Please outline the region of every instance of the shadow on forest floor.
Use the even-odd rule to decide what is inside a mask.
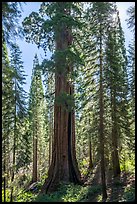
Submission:
[[[127,172],[121,172],[121,174],[119,178],[118,177],[114,179],[112,176],[112,172],[110,169],[106,176],[107,186],[107,193],[108,197],[107,199],[102,201],[101,189],[100,176],[99,168],[97,167],[93,178],[88,183],[91,187],[89,190],[87,198],[88,199],[83,201],[86,202],[123,202],[121,201],[130,202],[128,201],[133,202],[135,199],[135,175]],[[91,194],[92,188],[97,188],[98,185],[98,191],[95,192],[93,196],[92,192]]]

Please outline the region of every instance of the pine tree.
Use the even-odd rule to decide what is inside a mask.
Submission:
[[[43,113],[44,109],[44,94],[43,87],[42,83],[41,72],[39,64],[37,55],[35,55],[33,64],[32,77],[31,85],[30,89],[29,108],[30,127],[32,138],[33,136],[33,172],[32,181],[35,182],[36,182],[38,178],[37,167],[38,169],[38,157],[40,154],[41,150],[41,148],[39,153],[38,151],[38,147],[40,147],[40,143],[42,142],[43,133],[44,129],[43,128],[44,124],[43,123],[44,117]],[[41,159],[39,156],[39,160]],[[44,146],[44,143],[43,144]]]
[[[131,7],[127,10],[127,15],[128,13],[129,17],[130,18],[126,19],[128,26],[128,28],[132,31],[133,35],[133,39],[131,43],[129,44],[128,57],[128,64],[129,72],[130,78],[129,76],[130,90],[130,94],[133,100],[132,99],[133,118],[135,115],[135,41],[134,37],[135,33],[135,7],[133,6]]]
[[[95,83],[98,85],[92,90],[96,90],[95,98],[96,102],[96,106],[98,111],[97,115],[99,116],[97,120],[98,127],[99,133],[98,131],[99,145],[100,160],[101,174],[102,188],[103,198],[105,199],[107,196],[106,190],[105,167],[106,162],[105,160],[105,156],[104,147],[106,140],[105,136],[106,126],[105,112],[104,111],[106,107],[105,106],[106,97],[105,94],[104,73],[104,55],[105,55],[104,51],[105,43],[107,36],[107,29],[109,25],[111,22],[111,16],[114,12],[113,5],[112,3],[100,2],[95,2],[90,4],[90,6],[87,11],[86,17],[89,23],[88,27],[91,29],[89,32],[91,35],[88,37],[91,38],[91,42],[90,47],[88,44],[87,48],[89,50],[91,50],[88,55],[88,61],[91,65],[89,66],[93,69],[92,73],[93,84],[95,80]],[[93,50],[91,47],[93,43]],[[91,57],[90,55],[91,52]]]
[[[128,26],[129,30],[130,28],[131,30],[135,35],[135,6],[132,6],[128,8],[127,13],[129,16],[129,17],[130,18],[126,19]]]
[[[129,138],[128,136],[128,141],[130,141],[126,144],[128,144],[129,152],[133,153],[134,156],[135,150],[135,116],[135,7],[133,6],[127,10],[127,15],[128,13],[129,17],[126,21],[127,21],[128,27],[131,31],[133,34],[133,38],[129,45],[128,54],[128,68],[129,78],[128,76],[129,82],[129,98],[130,96],[129,107],[130,107],[129,112],[133,113],[131,115],[130,123],[131,133]],[[131,154],[130,155],[131,157]]]
[[[19,123],[21,126],[22,118],[25,116],[26,112],[26,103],[25,101],[26,97],[26,93],[23,89],[23,86],[25,82],[25,77],[23,67],[23,63],[21,60],[21,52],[17,44],[13,44],[15,45],[12,45],[11,56],[10,65],[13,71],[13,78],[12,78],[14,85],[13,92],[14,90],[14,114],[13,121],[14,125],[13,132],[13,145],[12,162],[11,184],[12,182],[13,184],[15,175],[16,167],[16,153],[18,145],[19,137],[18,129]],[[11,188],[11,196],[10,200],[12,203],[13,197],[13,185]]]
[[[111,107],[109,116],[111,112],[111,124],[112,146],[111,144],[112,153],[113,173],[116,178],[120,173],[120,163],[119,154],[121,154],[121,159],[123,154],[123,158],[125,161],[125,149],[127,146],[128,137],[129,139],[131,136],[130,120],[129,107],[129,98],[128,100],[129,87],[127,65],[127,59],[125,47],[124,42],[124,36],[121,25],[119,15],[116,8],[115,7],[116,16],[113,23],[109,28],[108,33],[108,38],[106,44],[107,44],[106,49],[106,65],[105,76],[107,87],[107,92],[109,93],[109,97],[111,102]],[[122,158],[121,161],[122,163]]]
[[[21,2],[2,2],[2,32],[4,40],[5,41],[7,45],[12,46],[12,44],[15,44],[12,41],[16,39],[18,37],[23,37],[23,31],[21,27],[21,26],[18,25],[19,19],[21,17],[21,13],[22,7]]]
[[[119,60],[118,45],[116,41],[115,31],[110,32],[108,37],[107,48],[107,54],[106,52],[107,61],[106,63],[108,67],[108,70],[106,74],[106,77],[108,81],[110,89],[111,110],[112,128],[111,132],[112,144],[112,160],[113,166],[114,176],[118,176],[120,173],[120,166],[118,152],[118,145],[119,133],[118,120],[117,111],[118,109],[117,104],[117,100],[119,87],[115,85],[120,80],[119,78],[120,74],[117,73],[120,73],[120,68],[119,64],[120,62]],[[111,49],[111,53],[110,51]],[[118,87],[118,89],[116,88]]]
[[[47,125],[47,127],[45,131],[47,132],[47,135],[49,147],[48,146],[49,152],[49,156],[48,154],[49,160],[49,165],[50,167],[52,153],[53,137],[53,127],[54,111],[54,101],[55,97],[54,86],[55,86],[54,73],[46,71],[47,70],[43,70],[44,72],[44,78],[45,94],[46,105],[45,116],[45,122]],[[42,67],[44,66],[42,65],[41,65]]]
[[[10,144],[12,140],[13,126],[13,120],[14,110],[13,106],[14,102],[13,83],[12,76],[13,78],[13,71],[10,67],[10,64],[7,50],[6,43],[3,43],[2,46],[2,168],[3,174],[2,172],[3,177],[4,193],[4,199],[5,203],[7,201],[6,196],[6,189],[8,186],[9,175],[10,165],[10,148],[11,148]]]

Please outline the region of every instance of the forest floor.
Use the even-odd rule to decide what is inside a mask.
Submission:
[[[123,202],[135,201],[135,174],[130,172],[122,171],[120,175],[120,177],[114,179],[112,176],[112,171],[110,170],[106,173],[107,191],[107,198],[106,200],[102,200],[102,198],[101,191],[96,192],[94,195],[89,193],[88,198],[89,199],[86,199],[82,202],[120,202],[125,201]],[[100,175],[99,167],[96,167],[95,172],[94,170],[94,175],[90,177],[86,183],[86,185],[91,186],[94,188],[98,185],[101,186]]]
[[[93,171],[94,172],[91,172],[83,186],[77,185],[75,185],[71,183],[67,184],[61,184],[59,188],[56,192],[50,194],[40,195],[39,194],[42,184],[40,181],[31,191],[23,191],[20,195],[16,200],[16,202],[134,202],[135,200],[135,173],[133,172],[126,171],[122,171],[120,177],[118,178],[113,179],[112,175],[112,171],[110,169],[107,173],[106,171],[107,194],[108,196],[106,200],[102,200],[100,174],[99,166],[96,166]]]

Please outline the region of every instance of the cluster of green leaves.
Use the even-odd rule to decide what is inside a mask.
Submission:
[[[122,171],[131,172],[131,173],[135,173],[135,157],[134,153],[130,154],[128,150],[126,150],[125,149],[124,154],[121,154],[120,159],[120,167]]]
[[[16,199],[16,202],[32,202],[36,197],[38,195],[31,192],[25,192],[21,190],[20,190]]]
[[[56,97],[55,102],[57,105],[61,105],[62,107],[68,111],[72,111],[70,110],[74,109],[75,106],[74,101],[74,97],[71,95],[66,93],[66,92],[62,92]]]

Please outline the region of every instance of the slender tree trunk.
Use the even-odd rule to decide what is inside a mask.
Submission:
[[[105,166],[104,149],[104,107],[103,90],[103,67],[102,60],[103,62],[102,55],[103,55],[102,50],[102,32],[101,23],[100,26],[100,94],[99,103],[100,111],[99,116],[100,114],[99,132],[100,151],[100,156],[101,162],[100,160],[101,169],[101,173],[102,189],[103,199],[106,199],[107,198],[106,185],[105,170]]]
[[[15,170],[15,136],[14,134],[14,139],[13,152],[13,166],[11,180],[11,185],[13,185],[13,184],[15,173],[14,174]],[[13,202],[13,186],[11,188],[11,193],[10,202]]]
[[[116,177],[120,175],[120,165],[119,161],[118,148],[118,129],[117,125],[116,110],[115,94],[115,90],[113,94],[111,90],[111,100],[112,116],[112,125],[113,123],[112,130],[112,157],[113,171],[114,177]]]
[[[6,202],[6,176],[4,176],[4,181],[3,179],[4,186],[3,191],[4,189],[4,202]],[[4,168],[4,174],[6,174],[5,169],[5,167]],[[4,165],[5,166],[5,163]]]
[[[75,116],[74,111],[69,112],[69,111],[64,108],[63,105],[59,105],[55,103],[54,108],[54,133],[52,155],[52,159],[50,167],[48,173],[48,178],[42,188],[42,192],[50,192],[56,189],[61,181],[64,182],[68,182],[70,181],[76,183],[80,183],[80,173],[78,169],[77,160],[76,162],[75,141]],[[71,67],[66,66],[65,63],[65,59],[62,59],[62,61],[57,61],[56,64],[56,70],[58,70],[61,66],[63,69],[60,74],[58,71],[55,74],[55,98],[59,97],[61,93],[65,92],[66,94],[71,95],[74,93],[74,88],[70,83],[67,78],[67,73],[71,72]],[[59,30],[57,34],[56,45],[56,50],[63,51],[68,48],[68,46],[72,43],[70,40],[71,30],[68,31],[68,28],[61,24]],[[63,5],[62,12],[65,12],[65,2],[58,2],[60,9]]]
[[[92,151],[91,138],[90,136],[89,139],[89,168],[91,169],[93,166]]]
[[[4,149],[3,147],[4,151],[3,153],[4,155],[3,168],[4,177],[3,181],[4,189],[3,187],[4,193],[4,202],[6,202],[6,156],[5,143],[5,137],[4,140]]]
[[[50,167],[51,159],[51,134],[49,134],[49,165]]]
[[[36,132],[33,132],[33,174],[32,181],[35,182],[37,181],[37,129]]]
[[[50,112],[50,119],[49,132],[49,167],[51,163],[52,146],[52,141],[53,133],[52,135],[53,131],[53,127],[52,120],[52,115]]]
[[[13,164],[11,176],[11,185],[12,185],[11,189],[10,202],[13,202],[13,184],[15,173],[15,159],[16,145],[17,133],[16,135],[17,125],[16,108],[16,85],[17,87],[16,83],[16,79],[15,82],[15,106],[14,121],[14,131],[13,146]]]

